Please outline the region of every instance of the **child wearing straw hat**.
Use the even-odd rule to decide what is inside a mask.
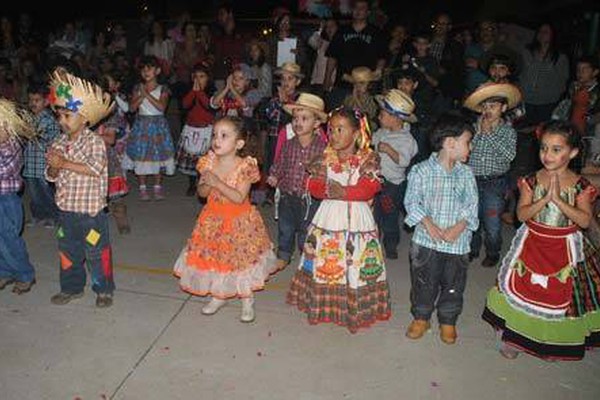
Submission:
[[[342,77],[343,80],[352,84],[353,88],[352,93],[345,98],[343,104],[346,107],[359,109],[364,114],[367,116],[369,124],[372,129],[376,129],[377,125],[378,106],[374,96],[369,91],[371,82],[377,81],[381,78],[380,74],[373,71],[367,67],[361,66],[353,69],[350,74],[344,74]]]
[[[102,138],[90,129],[110,113],[114,105],[110,95],[94,84],[61,70],[56,70],[51,74],[49,102],[58,115],[58,121],[64,133],[54,141],[47,153],[46,179],[56,184],[56,202],[59,209],[59,228],[57,232],[60,266],[60,292],[50,298],[54,305],[64,305],[75,299],[83,296],[86,280],[86,263],[90,270],[92,289],[97,295],[96,306],[100,308],[112,306],[112,295],[115,287],[113,278],[111,248],[108,225],[107,206],[108,182],[108,164],[105,144]]]
[[[379,115],[380,128],[374,133],[372,142],[380,157],[380,166],[383,179],[382,189],[375,198],[374,217],[383,236],[383,242],[386,258],[391,259],[398,259],[397,247],[400,241],[399,214],[402,203],[402,195],[406,180],[406,169],[410,164],[413,157],[417,154],[418,146],[410,131],[410,124],[416,122],[416,118],[413,113],[415,106],[410,97],[398,89],[391,89],[385,96],[381,95],[375,97],[381,108]]]
[[[293,115],[291,124],[294,136],[281,142],[281,156],[275,158],[275,162],[271,167],[267,184],[277,188],[276,212],[278,219],[278,248],[277,252],[278,266],[282,268],[289,263],[294,252],[294,242],[296,238],[298,250],[302,251],[307,228],[318,207],[319,203],[306,192],[306,181],[308,177],[307,167],[314,158],[323,154],[326,144],[325,140],[319,134],[320,126],[327,121],[324,102],[320,97],[307,93],[300,93],[296,101],[283,106],[285,111]]]
[[[13,292],[19,294],[25,293],[30,290],[35,281],[35,271],[30,261],[25,243],[21,235],[23,220],[23,208],[22,199],[19,193],[23,185],[23,180],[20,174],[23,163],[21,137],[32,139],[35,135],[33,119],[29,114],[17,108],[14,103],[5,99],[0,99],[0,158],[0,291],[13,282]]]
[[[490,83],[482,85],[471,94],[464,102],[464,107],[480,114],[475,124],[475,133],[472,143],[472,150],[468,162],[471,167],[476,178],[479,195],[479,218],[482,223],[477,231],[472,236],[470,260],[478,257],[482,242],[483,231],[485,231],[485,246],[486,256],[480,265],[487,267],[494,267],[500,259],[500,252],[502,247],[501,224],[501,215],[504,209],[508,185],[508,172],[516,153],[517,133],[510,123],[504,119],[505,113],[520,103],[522,98],[520,90],[515,85],[504,83]]]

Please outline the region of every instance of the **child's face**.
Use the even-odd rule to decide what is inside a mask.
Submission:
[[[156,79],[160,73],[160,68],[156,66],[148,65],[146,65],[142,67],[141,71],[141,75],[144,82],[150,82]]]
[[[487,101],[482,104],[482,118],[490,122],[494,122],[500,120],[503,114],[506,110],[506,104],[496,101]]]
[[[87,120],[79,113],[76,113],[72,111],[62,108],[58,108],[57,111],[57,119],[62,131],[70,135],[76,134],[80,132],[85,128]]]
[[[288,72],[283,72],[280,79],[280,84],[283,90],[288,93],[294,92],[298,86],[300,82],[300,81],[296,76]]]
[[[354,92],[359,95],[364,95],[368,94],[369,82],[356,82],[353,84],[354,88]]]
[[[577,81],[581,84],[587,84],[591,82],[596,78],[598,74],[598,70],[593,68],[591,64],[587,63],[581,63],[581,62],[577,64],[577,72],[576,70]]]
[[[570,161],[578,154],[578,150],[571,147],[567,142],[566,138],[560,134],[557,134],[549,132],[544,134],[541,138],[540,149],[539,153],[541,162],[547,171],[559,171],[568,167]]]
[[[239,71],[234,71],[232,75],[232,83],[233,87],[237,92],[241,94],[245,93],[247,89],[249,86],[249,80],[247,79],[246,78],[242,72],[242,71],[237,70]]]
[[[359,130],[355,128],[347,118],[337,115],[332,117],[329,123],[330,129],[330,142],[333,149],[339,152],[349,152],[353,153],[356,149],[356,141],[360,132]]]
[[[471,149],[472,133],[468,131],[464,131],[460,136],[446,139],[444,145],[444,149],[449,149],[450,158],[454,161],[465,163],[467,162]]]
[[[489,75],[493,82],[497,83],[506,82],[510,73],[508,66],[501,64],[492,64],[489,68]]]
[[[204,90],[207,86],[208,82],[208,75],[203,71],[196,71],[192,76],[192,80],[200,86],[200,90]]]
[[[233,155],[244,146],[244,140],[239,139],[239,133],[235,130],[235,126],[229,121],[224,120],[216,123],[213,129],[213,134],[211,144],[212,149],[217,156],[224,156]]]
[[[397,82],[397,89],[401,90],[404,93],[412,97],[418,85],[418,83],[411,79],[407,78],[400,78]]]
[[[48,100],[43,94],[39,93],[29,93],[28,98],[28,104],[29,108],[33,113],[37,115],[41,113],[48,105]]]
[[[381,109],[378,115],[379,123],[380,121],[381,128],[389,130],[395,130],[402,126],[403,122],[401,119],[385,110]]]
[[[417,38],[413,41],[413,45],[416,51],[418,56],[423,56],[427,55],[430,45],[430,43],[428,39],[424,38]]]
[[[314,131],[319,125],[319,121],[316,116],[312,111],[304,109],[293,109],[292,128],[294,133],[300,137],[304,136],[311,135]]]

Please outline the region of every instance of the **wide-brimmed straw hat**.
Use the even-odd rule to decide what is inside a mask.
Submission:
[[[418,118],[414,115],[415,105],[412,99],[406,94],[400,90],[396,89],[391,89],[384,95],[379,95],[375,96],[376,101],[377,101],[382,109],[391,114],[401,119],[410,123],[416,123]]]
[[[380,74],[374,71],[367,67],[361,66],[362,67],[357,67],[352,70],[350,74],[344,74],[342,78],[346,81],[352,83],[362,83],[360,82],[366,83],[379,80],[381,78]]]
[[[38,133],[35,128],[35,124],[33,115],[23,107],[20,106],[16,103],[5,98],[0,98],[0,144],[10,139],[20,140],[21,138],[26,139],[34,139]]]
[[[308,93],[300,93],[295,102],[286,104],[283,105],[284,110],[292,115],[294,109],[303,109],[311,111],[315,113],[321,122],[326,122],[328,117],[325,111],[325,105],[323,99],[316,95]]]
[[[300,79],[304,78],[304,74],[301,71],[301,66],[293,62],[285,62],[280,66],[282,67],[277,68],[274,73],[276,75],[280,75],[284,73],[288,73],[293,75]]]
[[[463,105],[464,107],[477,112],[482,112],[482,103],[491,98],[504,98],[507,102],[507,109],[511,109],[518,105],[522,100],[522,94],[519,88],[513,84],[505,83],[493,83],[485,83],[481,85],[472,93],[468,96]]]

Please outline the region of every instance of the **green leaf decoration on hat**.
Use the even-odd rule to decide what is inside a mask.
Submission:
[[[64,84],[60,84],[57,89],[56,91],[56,95],[59,97],[70,98],[71,96],[71,86],[66,85]]]

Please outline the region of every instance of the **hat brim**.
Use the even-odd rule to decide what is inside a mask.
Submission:
[[[347,82],[352,83],[360,83],[360,82],[365,83],[369,83],[371,82],[378,81],[382,78],[381,77],[376,75],[371,75],[369,79],[359,80],[353,78],[352,75],[345,73],[347,74],[343,74],[342,79]]]
[[[294,110],[299,109],[303,109],[311,111],[315,113],[320,121],[324,123],[328,120],[328,114],[323,111],[319,109],[312,107],[304,105],[298,104],[286,104],[284,105],[283,106],[284,110],[290,114],[292,114]]]
[[[417,123],[418,119],[414,113],[409,114],[401,113],[392,109],[392,108],[388,106],[385,100],[385,96],[381,95],[376,95],[375,98],[380,107],[391,114],[396,116],[406,122],[411,123]]]
[[[518,105],[522,100],[523,96],[519,88],[511,84],[492,84],[490,85],[485,85],[480,87],[470,94],[464,102],[463,106],[468,109],[478,112],[482,112],[482,103],[487,99],[494,97],[501,97],[507,99],[507,108],[511,109]]]
[[[274,71],[274,75],[278,75],[277,76],[284,74],[282,73],[288,73],[298,78],[298,79],[302,79],[306,76],[303,73],[299,72],[294,72],[287,70],[279,68]]]

